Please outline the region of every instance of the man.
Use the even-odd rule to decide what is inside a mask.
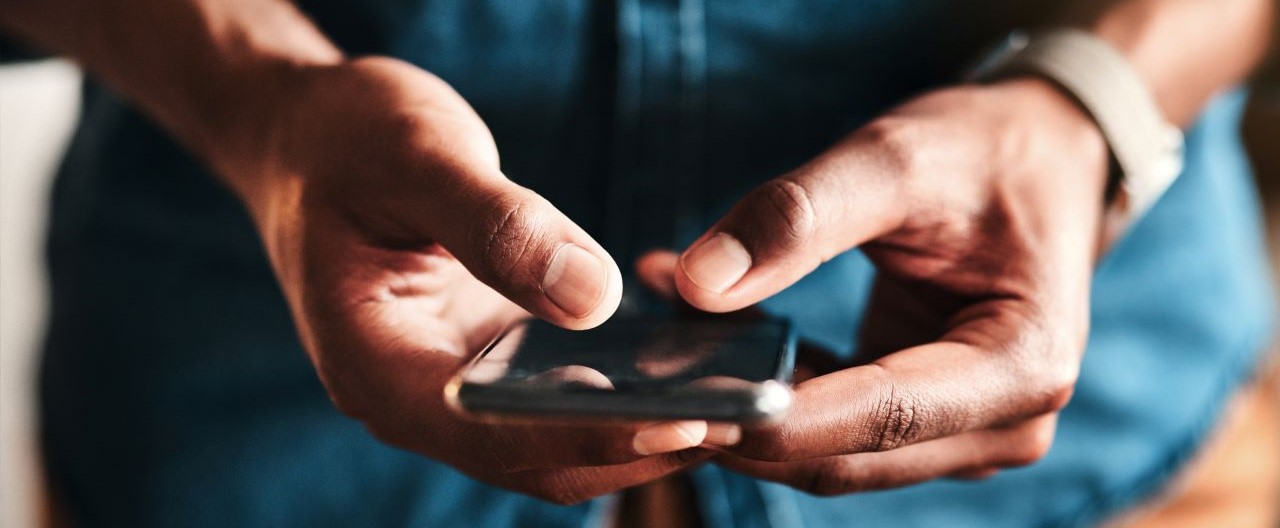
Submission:
[[[52,486],[70,521],[88,525],[576,525],[609,520],[608,500],[583,502],[676,473],[694,482],[697,514],[708,525],[1068,525],[1098,522],[1150,496],[1195,451],[1266,341],[1270,301],[1253,198],[1234,133],[1241,95],[1213,96],[1241,81],[1263,51],[1272,7],[1262,0],[1015,2],[520,2],[189,1],[5,1],[0,28],[37,46],[73,56],[102,84],[87,87],[84,117],[57,185],[50,248],[55,304],[43,372],[45,444]],[[795,318],[804,337],[844,358],[797,386],[794,413],[781,425],[746,430],[700,422],[573,428],[469,423],[443,408],[441,385],[496,329],[528,313],[573,330],[600,325],[639,290],[624,275],[712,313],[759,306]],[[1123,195],[1140,180],[1107,108],[1050,71],[1002,70],[978,83],[958,83],[985,47],[1014,28],[1064,29],[1119,70],[1102,85],[1143,87],[1112,107],[1152,106],[1155,118],[1187,128],[1185,169],[1166,194]],[[939,481],[879,494],[854,493],[952,477],[980,478],[1040,460],[1035,466],[974,483]]]

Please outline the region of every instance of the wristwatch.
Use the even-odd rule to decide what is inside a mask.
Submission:
[[[1164,118],[1153,96],[1135,69],[1120,52],[1101,39],[1084,31],[1064,29],[1038,33],[1014,32],[969,74],[969,81],[988,82],[1018,75],[1037,75],[1052,81],[1074,97],[1094,119],[1108,143],[1112,157],[1114,204],[1129,222],[1141,217],[1161,196],[1183,168],[1183,136],[1180,129]]]

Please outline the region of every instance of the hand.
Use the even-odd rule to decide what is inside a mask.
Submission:
[[[1044,455],[1051,443],[1057,413],[1070,398],[1087,337],[1089,283],[1099,240],[1107,165],[1106,148],[1097,127],[1067,98],[1043,80],[1017,79],[990,86],[963,86],[929,93],[879,118],[806,165],[753,191],[672,264],[675,288],[690,305],[712,312],[739,310],[777,293],[837,254],[860,246],[880,270],[861,339],[866,364],[840,369],[797,384],[793,411],[781,424],[745,430],[740,443],[716,460],[729,468],[822,495],[904,485],[942,476],[986,476],[1001,467],[1029,464]]]
[[[448,379],[501,328],[530,313],[568,328],[588,328],[608,319],[620,301],[621,279],[616,264],[596,242],[544,199],[508,180],[499,169],[497,150],[487,128],[461,97],[442,81],[414,67],[389,59],[373,58],[295,73],[304,77],[288,83],[298,87],[263,137],[273,138],[258,154],[221,162],[221,167],[239,167],[234,181],[256,220],[308,354],[338,409],[362,421],[380,440],[447,463],[478,479],[560,503],[570,503],[651,480],[710,456],[690,448],[703,442],[707,424],[697,421],[658,424],[569,426],[484,424],[459,418],[446,407],[441,390]]]

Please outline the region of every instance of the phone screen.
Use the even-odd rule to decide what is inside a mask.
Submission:
[[[594,329],[574,332],[537,320],[517,324],[493,342],[460,376],[449,396],[456,407],[473,413],[571,416],[575,415],[664,418],[699,417],[744,421],[772,418],[789,406],[790,394],[785,385],[790,379],[794,358],[794,340],[789,323],[778,319],[747,320],[683,320],[636,318],[615,318]]]
[[[777,379],[785,357],[782,348],[786,345],[788,325],[779,321],[687,321],[636,319],[621,319],[608,322],[594,329],[583,331],[566,330],[539,320],[519,324],[500,337],[463,377],[467,383],[533,385],[570,385],[617,390],[645,389],[687,384],[707,380],[741,380],[751,383]]]

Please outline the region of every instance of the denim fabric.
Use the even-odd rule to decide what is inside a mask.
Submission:
[[[49,252],[54,298],[41,386],[44,444],[53,481],[72,517],[90,526],[585,526],[601,522],[609,499],[571,507],[554,506],[476,482],[447,467],[382,445],[332,409],[300,347],[251,225],[234,199],[164,133],[111,93],[86,85],[83,117],[54,190]],[[348,52],[393,54],[442,76],[469,100],[494,131],[508,175],[544,195],[604,243],[624,267],[646,248],[685,245],[751,187],[803,162],[859,124],[914,93],[953,82],[969,60],[1014,27],[1034,26],[1053,13],[1058,2],[976,1],[550,0],[303,0],[300,5]],[[1220,97],[1188,135],[1188,168],[1163,199],[1098,268],[1093,294],[1093,331],[1075,398],[1062,415],[1056,445],[1043,462],[977,483],[942,481],[891,491],[822,499],[708,466],[692,473],[708,526],[969,526],[1004,527],[1089,525],[1149,495],[1196,450],[1230,393],[1245,380],[1269,332],[1272,311],[1257,206],[1236,133],[1243,93]],[[796,320],[802,336],[849,355],[873,270],[857,251],[840,256],[764,305]]]

